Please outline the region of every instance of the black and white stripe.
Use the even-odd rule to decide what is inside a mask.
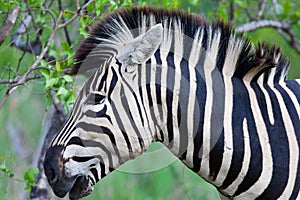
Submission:
[[[91,36],[82,43],[76,55],[77,64],[70,69],[70,73],[76,74],[81,66],[87,70],[95,68],[96,72],[88,80],[81,91],[68,120],[53,142],[51,147],[64,146],[63,156],[68,174],[86,174],[95,183],[121,164],[144,152],[153,141],[161,141],[190,168],[218,188],[221,193],[230,198],[239,199],[298,199],[300,187],[300,91],[299,80],[286,81],[288,62],[277,49],[261,45],[257,47],[233,32],[231,28],[221,22],[207,24],[202,18],[177,11],[170,11],[145,7],[120,10],[111,14],[99,22],[91,32]],[[163,28],[161,45],[146,62],[138,64],[134,72],[122,71],[124,64],[115,57],[124,51],[124,46],[139,36],[144,34],[157,24],[161,24]]]

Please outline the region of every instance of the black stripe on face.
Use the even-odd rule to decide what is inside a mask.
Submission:
[[[72,159],[73,160],[77,162],[86,162],[95,158],[94,156],[84,156],[86,157],[82,156],[83,157],[79,156],[73,156]]]
[[[103,162],[100,162],[100,167],[101,175],[101,179],[106,176],[105,171],[105,166]]]
[[[80,128],[85,131],[88,132],[100,133],[108,135],[113,144],[116,145],[116,141],[113,133],[107,128],[102,126],[98,126],[94,124],[89,124],[85,122],[80,122],[75,126],[78,128]]]
[[[136,103],[135,105],[137,106],[139,114],[140,119],[143,126],[146,125],[144,123],[144,119],[143,118],[140,104],[137,98],[137,95],[134,93],[133,92],[134,99]]]
[[[129,140],[129,138],[125,131],[124,131],[125,129],[120,116],[118,112],[114,103],[112,101],[111,103],[111,107],[113,111],[115,118],[117,122],[118,127],[121,131],[126,143],[130,156],[131,157],[133,158],[133,152],[131,144]]]
[[[76,136],[74,137],[72,137],[69,141],[66,146],[73,145],[78,145],[84,147],[84,146],[80,138]]]
[[[136,123],[133,116],[132,115],[129,105],[128,99],[126,97],[125,92],[123,86],[121,89],[121,99],[122,105],[125,111],[126,111],[127,117],[129,119],[130,123],[131,124],[127,124],[133,128],[135,134],[137,135],[141,149],[144,149],[144,142],[142,137],[136,125]],[[126,127],[124,130],[126,131]]]
[[[117,157],[118,157],[119,161],[117,162],[121,163],[122,159],[120,155],[120,153],[118,149],[117,149],[115,136],[113,132],[111,132],[111,130],[103,126],[95,126],[94,124],[90,124],[83,122],[79,122],[77,125],[77,127],[79,127],[84,130],[84,131],[97,133],[102,134],[109,136],[111,142]],[[81,142],[86,146],[97,146],[103,149],[104,150],[105,148],[107,153],[108,151],[105,146],[104,147],[101,143],[92,141],[91,141],[86,140]],[[112,166],[111,163],[110,165]]]
[[[91,170],[90,170],[94,177],[97,183],[99,180],[98,173],[96,169],[95,168],[91,168]]]
[[[117,73],[114,68],[111,68],[112,78],[110,81],[108,93],[108,99],[110,100],[111,95],[116,86],[117,82],[118,82],[118,78]]]
[[[109,163],[108,162],[109,166],[113,166],[113,155],[112,157],[113,152],[112,152],[103,144],[99,142],[95,141],[87,140],[83,140],[83,145],[84,143],[85,147],[97,147],[101,149],[106,155]],[[97,155],[91,155],[94,157],[98,159],[101,165],[102,162],[103,164],[104,166],[104,161],[102,157],[103,156]]]
[[[112,121],[110,116],[106,114],[107,110],[107,106],[105,104],[103,108],[104,109],[99,110],[101,111],[96,112],[89,110],[88,110],[83,114],[86,116],[90,118],[106,118],[112,125]]]

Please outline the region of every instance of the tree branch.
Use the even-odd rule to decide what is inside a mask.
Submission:
[[[279,32],[282,36],[295,51],[299,54],[300,54],[300,45],[299,39],[298,41],[294,32],[293,32],[290,24],[283,22],[279,22],[271,20],[263,20],[259,21],[253,21],[249,23],[244,24],[236,28],[236,32],[240,33],[252,31],[262,28],[270,27],[272,28],[279,29]]]
[[[299,39],[298,41],[294,32],[293,32],[291,28],[287,28],[289,29],[281,29],[283,30],[278,32],[280,33],[282,37],[284,37],[286,41],[287,41],[290,46],[296,50],[299,55],[300,53],[300,44]],[[286,34],[286,35],[284,34],[285,32]],[[287,34],[288,36],[288,37],[286,36]]]
[[[266,3],[266,0],[262,0],[259,2],[258,9],[257,13],[255,17],[257,19],[258,19],[262,17],[263,15]]]
[[[69,34],[66,26],[63,28],[66,39],[68,44],[71,46],[71,42]],[[62,0],[58,0],[58,3],[59,11],[63,11],[62,4]],[[62,22],[65,23],[65,20],[63,16],[62,18]]]
[[[26,13],[21,22],[17,30],[12,37],[11,41],[11,45],[13,45],[20,49],[21,50],[32,53],[34,55],[39,55],[41,52],[41,45],[39,40],[38,38],[40,37],[37,37],[37,39],[31,42],[28,41],[28,36],[26,41],[25,41],[19,38],[20,35],[22,35],[26,34],[29,26],[32,20],[32,16],[28,13]],[[40,34],[39,32],[38,35]]]
[[[237,27],[236,30],[236,32],[241,33],[251,31],[253,31],[260,28],[264,28],[269,27],[279,29],[289,29],[289,24],[283,22],[279,22],[271,20],[261,20],[259,21],[253,21],[249,23],[247,23]]]
[[[234,1],[230,1],[229,10],[229,22],[232,22],[234,19],[234,9],[235,9],[234,5]]]
[[[47,179],[45,175],[43,165],[45,154],[55,136],[66,119],[66,114],[62,111],[64,111],[63,107],[60,103],[57,110],[54,106],[50,107],[46,117],[44,118],[46,119],[42,133],[42,136],[37,149],[35,152],[37,152],[34,157],[34,161],[33,165],[37,166],[39,170],[39,174],[36,177],[36,185],[31,187],[30,198],[30,200],[50,200],[49,195],[48,197],[49,192],[49,188]]]
[[[12,78],[14,79],[4,80],[0,80],[0,84],[14,84],[19,82],[21,78],[19,75],[18,77]],[[38,79],[43,77],[42,75],[38,74],[35,75],[31,77],[28,77],[26,81],[28,81]]]
[[[3,98],[0,103],[0,110],[4,104],[9,96],[11,94],[21,85],[25,84],[28,80],[28,77],[32,71],[34,71],[38,66],[38,65],[48,51],[49,48],[52,41],[53,40],[56,33],[60,28],[59,24],[56,24],[54,29],[48,40],[48,41],[45,47],[41,53],[30,68],[27,71],[20,80],[16,83],[11,85],[7,90],[4,97]],[[61,12],[59,15],[59,16],[57,21],[59,22],[61,18],[63,13]]]
[[[19,13],[20,8],[19,6],[15,6],[7,15],[7,16],[2,25],[0,29],[0,47],[2,44],[8,36],[11,31],[11,30],[15,23]]]

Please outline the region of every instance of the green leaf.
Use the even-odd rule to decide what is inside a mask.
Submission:
[[[62,42],[61,44],[63,49],[66,51],[69,51],[70,49],[70,47],[68,43],[66,42]]]
[[[5,162],[1,164],[0,165],[0,171],[1,171],[10,177],[13,177],[15,175],[11,172],[10,168],[9,170],[5,164]]]
[[[24,174],[24,179],[26,183],[25,190],[29,190],[31,187],[31,186],[35,184],[35,178],[38,173],[39,173],[39,169],[34,167],[30,167],[29,170],[28,168]]]
[[[69,82],[73,82],[73,78],[69,75],[64,75],[63,77],[65,81],[69,83]]]
[[[47,79],[50,77],[50,71],[47,69],[43,68],[38,71]]]
[[[62,71],[61,64],[61,63],[57,61],[56,64],[56,68],[58,72],[61,72]]]
[[[58,79],[56,78],[49,78],[51,79],[47,79],[45,85],[45,87],[46,89],[52,87],[57,83],[58,83]]]
[[[57,96],[61,95],[66,96],[70,93],[69,92],[66,88],[62,87],[60,87],[56,94],[57,94]]]
[[[242,8],[247,8],[247,2],[243,0],[235,0],[234,3],[238,5]]]
[[[217,16],[225,21],[228,21],[227,13],[227,9],[226,5],[220,3],[217,11]]]
[[[67,104],[71,104],[75,102],[77,96],[75,92],[72,92],[69,96],[67,100],[66,101]]]

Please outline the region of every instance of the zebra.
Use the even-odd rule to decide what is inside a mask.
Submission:
[[[201,16],[176,10],[170,10],[148,7],[122,8],[109,14],[100,20],[90,32],[90,36],[80,44],[75,56],[75,64],[65,73],[78,74],[82,71],[91,74],[79,93],[70,115],[48,149],[44,162],[44,169],[50,185],[57,196],[64,197],[68,192],[70,199],[77,199],[89,195],[98,181],[125,162],[132,159],[146,151],[150,144],[155,141],[161,142],[189,168],[217,188],[222,195],[230,199],[300,199],[300,156],[299,152],[300,136],[300,80],[286,80],[289,63],[278,48],[262,44],[256,46],[240,34],[237,34],[231,26],[221,21],[209,23]]]

